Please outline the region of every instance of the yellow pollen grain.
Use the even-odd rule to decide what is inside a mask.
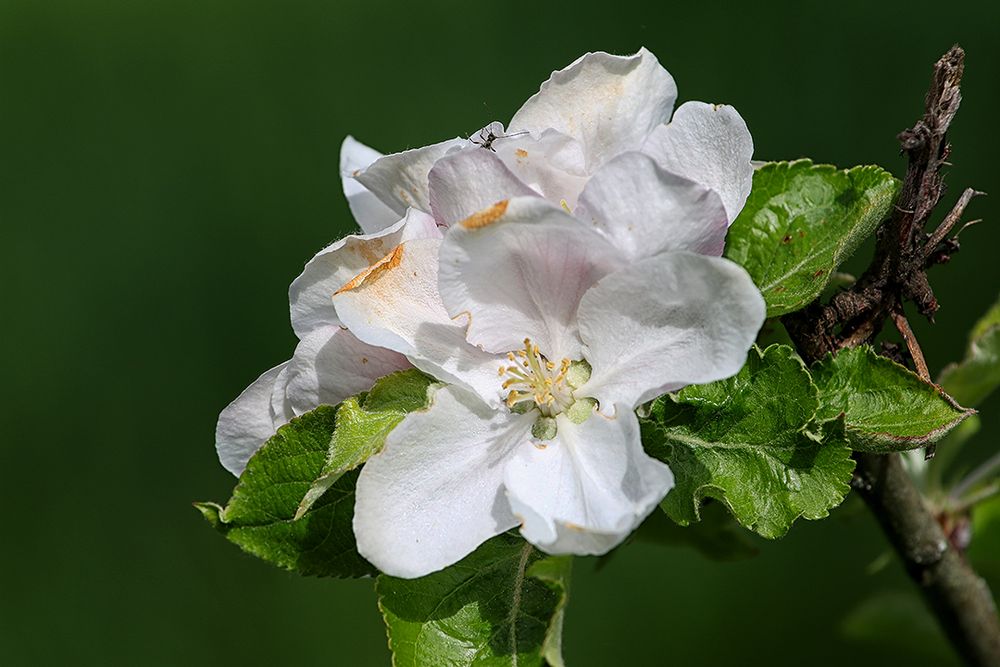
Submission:
[[[366,282],[374,281],[390,270],[398,266],[401,262],[403,254],[403,245],[401,244],[390,253],[377,262],[360,273],[339,289],[334,294],[336,295],[356,289]]]
[[[507,209],[509,204],[509,200],[502,200],[485,209],[474,213],[459,223],[462,228],[469,229],[479,229],[487,226],[497,221],[503,216]]]

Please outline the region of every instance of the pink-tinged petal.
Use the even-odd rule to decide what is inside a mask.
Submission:
[[[331,301],[333,293],[356,275],[392,252],[399,243],[416,238],[439,238],[440,233],[433,219],[427,214],[410,208],[402,220],[382,231],[375,234],[345,237],[317,253],[291,285],[289,289],[289,296],[292,327],[300,340],[316,328],[339,323]]]
[[[435,239],[421,239],[400,244],[393,253],[348,282],[334,295],[334,304],[341,321],[361,340],[371,345],[388,348],[406,356],[414,366],[440,380],[458,384],[474,392],[491,405],[498,406],[501,401],[501,383],[497,372],[503,360],[466,342],[464,321],[453,320],[445,310],[438,293],[438,249],[441,242]]]
[[[667,465],[646,455],[641,444],[637,417],[627,406],[619,406],[616,417],[610,419],[597,413],[579,425],[562,416],[557,417],[557,433],[555,439],[521,445],[505,471],[504,482],[512,512],[522,520],[521,532],[528,541],[551,554],[597,555],[605,553],[622,542],[656,506],[673,486],[673,477]]]
[[[499,201],[516,196],[538,196],[537,192],[531,189],[509,170],[498,156],[490,150],[479,147],[472,147],[447,155],[436,162],[429,175],[430,191],[430,204],[436,221],[441,225],[450,226]]]
[[[629,152],[614,158],[597,171],[587,184],[574,215],[606,236],[631,259],[635,260],[669,251],[685,250],[701,254],[721,256],[729,223],[726,211],[718,194],[705,186],[664,170],[649,156],[636,152]]]
[[[538,136],[547,129],[552,128],[579,141],[585,151],[588,171],[592,171],[614,156],[626,151],[639,149],[650,133],[669,118],[678,93],[673,78],[646,48],[631,56],[614,56],[602,52],[586,54],[563,70],[555,72],[512,118],[508,132],[528,131]]]
[[[478,397],[452,385],[435,391],[429,409],[411,413],[388,435],[383,451],[366,462],[357,481],[354,527],[359,552],[380,570],[395,577],[417,578],[451,565],[473,551],[480,543],[517,525],[502,491],[505,464],[513,450],[528,437],[535,417],[496,411],[483,404]]]
[[[559,204],[563,202],[572,210],[587,181],[586,159],[580,142],[555,130],[549,129],[536,136],[526,133],[507,134],[493,143],[493,148],[504,163],[519,179],[550,201]]]
[[[729,260],[688,253],[667,253],[640,261],[606,278],[584,295],[579,311],[580,329],[584,344],[584,355],[593,368],[591,377],[575,394],[596,398],[602,407],[617,404],[633,407],[662,394],[690,384],[705,383],[730,377],[740,370],[766,314],[763,298],[745,270]]]
[[[251,457],[276,431],[284,421],[277,422],[272,418],[271,407],[271,398],[277,378],[288,362],[285,362],[265,372],[220,413],[216,429],[216,449],[221,463],[225,469],[237,476],[242,473]]]
[[[457,150],[468,144],[467,140],[457,138],[427,146],[381,157],[355,176],[360,183],[400,216],[411,206],[430,214],[428,175],[435,162],[453,150]]]
[[[474,215],[449,229],[441,246],[439,291],[448,313],[457,318],[464,314],[469,317],[468,341],[489,351],[500,353],[522,348],[524,338],[530,338],[550,360],[580,357],[580,342],[575,313],[582,295],[601,278],[624,264],[623,256],[601,236],[553,205],[540,198],[522,197],[499,203]]]
[[[359,173],[383,155],[348,135],[341,146],[340,169],[343,190],[352,214],[365,234],[370,234],[378,232],[395,223],[400,218],[396,212],[384,204],[371,192],[355,179],[355,175]]]
[[[359,340],[349,331],[337,325],[318,328],[300,341],[288,366],[286,397],[295,415],[310,411],[321,405],[336,405],[351,396],[370,389],[378,379],[397,371],[412,367],[404,356],[390,350],[369,345]]]
[[[731,223],[742,209],[751,190],[753,169],[751,161],[753,150],[752,138],[744,121],[733,107],[726,105],[713,105],[700,102],[687,102],[679,107],[668,125],[660,126],[651,134],[642,150],[652,156],[667,170],[688,178],[715,190],[720,194]]]

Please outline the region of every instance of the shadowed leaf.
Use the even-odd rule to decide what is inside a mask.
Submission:
[[[567,601],[571,558],[546,556],[519,537],[505,534],[489,540],[460,562],[441,571],[416,579],[409,580],[380,575],[376,587],[380,608],[388,628],[390,646],[395,667],[487,665],[528,667],[546,664],[562,667],[561,639],[564,610]]]

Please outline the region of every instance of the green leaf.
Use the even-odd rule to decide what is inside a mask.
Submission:
[[[427,388],[431,380],[416,370],[396,373],[381,379],[365,397],[362,409],[354,398],[339,407],[321,406],[292,420],[278,430],[250,460],[225,508],[213,503],[195,503],[196,507],[211,524],[242,549],[275,565],[305,575],[351,577],[376,574],[376,570],[357,553],[353,530],[354,490],[360,464],[381,448],[385,436],[407,411],[425,406]],[[324,475],[330,480],[304,511],[299,511],[304,498]],[[329,474],[332,461],[339,467],[335,476]]]
[[[772,346],[763,351],[753,348],[743,369],[733,378],[705,385],[693,386],[654,401],[649,417],[643,419],[643,441],[649,453],[669,464],[675,476],[675,485],[660,506],[675,521],[683,526],[699,520],[701,500],[711,497],[725,504],[741,524],[767,538],[783,536],[796,518],[817,519],[827,516],[830,509],[841,502],[848,491],[854,464],[840,422],[828,422],[822,435],[813,423],[819,406],[816,388],[800,359],[787,346]]]
[[[352,577],[374,574],[376,570],[357,553],[352,527],[356,473],[343,476],[299,521],[293,518],[300,501],[321,471],[336,424],[336,407],[321,406],[284,425],[250,460],[225,510],[205,503],[196,506],[227,538],[247,552],[280,567],[306,575]]]
[[[546,556],[519,537],[505,533],[490,540],[457,564],[422,578],[409,580],[380,575],[376,584],[379,605],[386,623],[395,667],[487,665],[524,667],[547,664],[562,667],[561,644],[562,624],[568,593],[571,558]]]
[[[812,368],[813,377],[820,393],[819,419],[832,420],[844,414],[845,430],[854,450],[879,453],[897,452],[921,447],[938,440],[974,412],[959,405],[937,386],[925,381],[901,365],[878,355],[868,346],[840,351],[835,357],[830,355]]]
[[[345,473],[356,468],[382,448],[386,437],[408,412],[426,407],[428,388],[433,380],[416,369],[398,372],[379,380],[368,394],[346,399],[338,409],[337,424],[329,450],[329,456],[320,474],[302,499],[294,517],[301,518],[324,493]]]
[[[974,407],[979,404],[1000,385],[1000,299],[976,324],[970,333],[968,346],[965,357],[961,363],[951,365],[943,371],[940,382],[944,389],[962,404]]]
[[[729,230],[725,256],[746,268],[765,297],[768,318],[798,310],[814,300],[823,291],[837,267],[854,252],[860,243],[873,232],[889,211],[899,186],[891,174],[876,166],[860,166],[841,171],[830,165],[815,165],[808,160],[767,164],[754,172],[751,194],[742,211]]]

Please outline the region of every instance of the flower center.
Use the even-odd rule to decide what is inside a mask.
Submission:
[[[499,367],[499,375],[506,378],[502,385],[503,389],[509,390],[506,400],[507,406],[513,409],[520,405],[527,407],[533,402],[543,416],[552,417],[566,410],[574,403],[573,390],[567,378],[571,368],[571,361],[565,357],[557,364],[550,361],[540,354],[538,346],[526,337],[523,349],[508,354],[508,359],[513,364]]]

